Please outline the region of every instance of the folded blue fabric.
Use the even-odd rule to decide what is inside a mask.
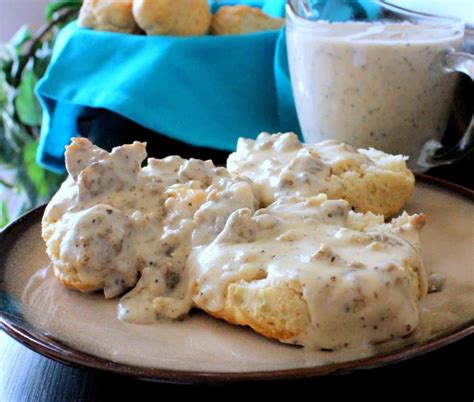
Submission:
[[[262,131],[276,132],[292,130],[300,133],[289,78],[284,30],[242,35],[189,37],[147,36],[95,31],[79,28],[72,22],[61,31],[55,44],[53,59],[45,75],[37,85],[37,94],[45,110],[37,160],[44,168],[59,172],[64,170],[64,146],[68,144],[71,137],[78,134],[77,120],[89,108],[102,108],[115,112],[152,130],[193,145],[232,151],[239,136],[253,137]],[[270,14],[277,15],[284,12],[284,0],[249,0],[225,2],[230,4],[243,3],[261,7]]]

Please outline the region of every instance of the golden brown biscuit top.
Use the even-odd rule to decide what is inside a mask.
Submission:
[[[139,29],[132,15],[132,8],[133,0],[84,0],[80,12],[77,25],[98,30],[117,32],[134,33],[138,32]]]
[[[210,30],[211,34],[218,35],[233,35],[250,33],[269,30],[275,30],[281,28],[284,24],[284,19],[271,17],[263,12],[260,8],[247,6],[248,5],[235,5],[231,6],[223,6],[213,15]]]

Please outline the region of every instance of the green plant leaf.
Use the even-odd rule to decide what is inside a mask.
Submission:
[[[51,54],[50,52],[49,54],[45,54],[40,57],[35,57],[34,62],[34,67],[33,65],[34,72],[37,77],[42,77],[44,74],[50,62]]]
[[[31,136],[18,123],[12,115],[6,110],[3,110],[1,116],[4,130],[3,133],[10,146],[14,151],[17,155],[21,156],[21,149],[28,143],[32,140]]]
[[[0,45],[0,63],[5,62],[3,61],[11,60],[13,56],[11,48],[12,47],[8,44],[2,43]]]
[[[45,12],[46,18],[48,22],[52,20],[54,16],[55,13],[65,8],[75,8],[79,9],[81,5],[82,1],[80,0],[57,0],[47,4]]]
[[[0,164],[4,165],[8,167],[12,167],[15,165],[16,157],[15,148],[11,146],[9,141],[5,134],[5,129],[3,125],[4,124],[0,124]]]
[[[55,194],[61,185],[66,179],[67,177],[67,173],[59,174],[55,173],[45,170],[46,178],[49,194],[48,193],[48,198],[49,198]]]
[[[17,163],[16,174],[16,184],[19,190],[19,194],[23,196],[23,200],[25,201],[25,208],[33,208],[37,204],[38,200],[38,194],[36,188],[33,184],[29,178],[24,163],[21,157]]]
[[[47,171],[36,164],[37,139],[41,123],[42,113],[39,103],[34,94],[34,89],[39,77],[42,77],[49,63],[55,36],[64,25],[76,18],[82,3],[82,0],[56,0],[49,3],[46,8],[45,12],[48,22],[32,35],[26,26],[22,27],[14,36],[9,43],[0,44],[0,164],[14,170],[15,175],[12,184],[20,197],[24,202],[22,207],[23,211],[31,208],[48,198],[56,191],[64,177]],[[13,217],[7,215],[3,212],[7,206],[0,205],[0,226]],[[7,187],[11,184],[4,182]]]
[[[33,71],[29,70],[24,73],[24,74],[15,99],[15,105],[16,111],[21,122],[30,126],[37,126],[41,125],[42,111],[41,107],[34,93],[34,89],[37,82],[37,79]]]
[[[10,43],[15,49],[18,54],[21,52],[23,45],[29,41],[32,37],[32,36],[27,25],[24,25],[18,30],[12,38],[10,42]]]
[[[0,111],[3,110],[8,99],[7,94],[7,87],[4,79],[4,75],[0,73]]]
[[[8,209],[6,201],[5,202],[2,198],[0,208],[0,229],[1,229],[7,225],[10,221]],[[0,188],[0,193],[5,190],[1,189]]]
[[[4,44],[0,44],[0,71],[1,75],[0,80],[5,83],[12,83],[12,71],[13,67],[16,63],[18,57],[14,50],[8,45]]]
[[[23,161],[25,168],[27,176],[36,189],[37,194],[41,197],[47,197],[49,194],[49,188],[48,181],[46,175],[46,171],[42,168],[36,163],[36,154],[38,143],[34,141],[29,142],[24,149],[23,156]]]

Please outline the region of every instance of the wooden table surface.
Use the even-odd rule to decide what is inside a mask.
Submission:
[[[0,402],[85,401],[97,401],[129,398],[134,401],[153,399],[168,397],[166,391],[173,390],[175,396],[190,390],[190,386],[154,383],[136,380],[121,376],[70,367],[44,357],[28,349],[4,333],[0,331]],[[474,356],[474,337],[472,336],[434,352],[402,362],[373,370],[367,370],[341,375],[287,382],[233,384],[231,395],[228,387],[213,387],[212,391],[221,392],[227,397],[254,390],[262,389],[269,393],[297,386],[298,393],[309,391],[316,395],[338,395],[342,393],[354,396],[358,393],[374,394],[374,385],[391,395],[401,392],[409,396],[414,386],[425,394],[432,392],[437,393],[441,390],[464,390],[470,393],[468,400],[473,400],[474,391],[471,362]],[[474,157],[470,156],[462,162],[447,168],[440,168],[433,172],[437,176],[452,180],[474,189],[472,170]],[[209,389],[200,386],[192,388],[193,398],[201,392],[208,394]]]

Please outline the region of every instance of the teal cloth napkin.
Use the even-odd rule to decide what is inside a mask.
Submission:
[[[52,61],[45,75],[38,84],[36,91],[44,110],[43,124],[37,157],[38,163],[48,169],[59,172],[64,170],[64,148],[78,132],[78,119],[90,108],[102,108],[115,112],[152,130],[192,145],[232,151],[239,136],[254,137],[260,132],[300,131],[294,104],[288,69],[284,29],[245,35],[188,37],[146,36],[94,31],[77,27],[76,23],[71,23],[62,30],[56,41]],[[284,0],[248,0],[240,1],[219,2],[219,5],[241,3],[262,7],[265,12],[275,16],[284,14]],[[213,12],[219,6],[212,2]]]

